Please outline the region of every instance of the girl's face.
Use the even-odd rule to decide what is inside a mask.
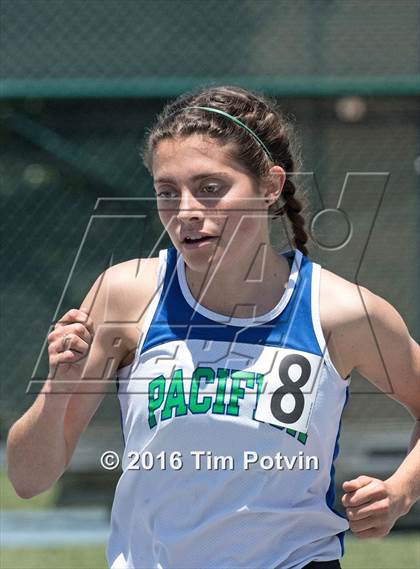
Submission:
[[[174,245],[181,253],[190,269],[202,272],[209,268],[209,264],[221,259],[224,266],[231,267],[242,259],[249,258],[262,242],[268,242],[267,210],[269,205],[263,200],[265,196],[262,189],[240,164],[232,160],[226,151],[228,147],[199,134],[177,139],[165,139],[159,142],[153,154],[153,175],[159,216]]]

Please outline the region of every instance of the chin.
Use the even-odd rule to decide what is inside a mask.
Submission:
[[[193,271],[202,272],[202,273],[207,271],[209,267],[209,264],[214,262],[217,252],[217,248],[213,246],[207,246],[194,249],[190,249],[185,247],[183,243],[179,243],[177,247],[178,250],[182,255],[185,261],[189,268]]]

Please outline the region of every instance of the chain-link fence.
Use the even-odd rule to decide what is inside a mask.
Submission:
[[[418,27],[420,4],[416,1],[378,1],[305,0],[295,1],[260,0],[154,1],[3,0],[0,6],[1,30],[2,129],[1,190],[3,205],[3,333],[2,414],[5,425],[16,419],[32,400],[24,391],[35,368],[41,376],[47,360],[43,343],[53,319],[72,306],[77,306],[104,267],[134,257],[148,256],[161,228],[151,205],[123,199],[97,203],[99,197],[131,198],[151,196],[151,181],[137,154],[145,131],[167,98],[196,85],[231,82],[279,96],[283,109],[294,115],[303,145],[304,171],[314,173],[305,178],[315,212],[319,204],[318,188],[325,208],[335,208],[348,172],[358,173],[347,181],[343,207],[354,223],[354,237],[344,249],[326,250],[311,244],[313,255],[327,267],[374,290],[396,306],[417,338],[419,334],[418,191],[420,170],[419,85],[420,56]],[[358,423],[362,417],[406,420],[405,410],[356,379],[353,386],[357,403],[348,407],[348,421]],[[329,238],[343,228],[333,217],[326,221]],[[100,420],[116,417],[107,412],[106,402]]]
[[[336,94],[338,90],[391,93],[419,92],[417,78],[420,58],[418,28],[420,5],[416,0],[399,0],[398,5],[392,0],[224,0],[136,0],[3,0],[1,4],[2,25],[0,74],[4,81],[3,90],[8,95],[89,95],[94,97],[131,95],[166,96],[187,88],[199,80],[230,78],[276,93]]]

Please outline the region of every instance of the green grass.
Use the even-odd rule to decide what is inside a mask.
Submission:
[[[401,534],[396,533],[381,540],[359,540],[349,537],[346,541],[346,553],[342,563],[343,569],[420,569],[420,537],[419,533]],[[0,560],[0,569],[106,569],[105,546],[84,547],[72,547],[48,549],[35,549],[3,550]]]
[[[0,565],[1,569],[106,569],[107,565],[105,557],[105,546],[73,547],[42,549],[4,549],[0,555]]]
[[[20,498],[17,496],[4,470],[0,470],[0,504],[2,510],[33,510],[54,507],[56,497],[58,490],[58,484],[54,485],[51,489],[37,496],[28,500]]]
[[[341,563],[344,569],[420,569],[420,533],[411,532],[406,534],[398,533],[394,533],[382,539],[361,540],[354,537],[348,536],[345,541],[345,554]]]

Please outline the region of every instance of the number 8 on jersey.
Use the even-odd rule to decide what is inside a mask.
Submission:
[[[308,432],[311,413],[314,405],[318,388],[322,361],[322,357],[313,354],[280,348],[278,352],[278,356],[270,373],[265,374],[263,386],[258,401],[254,418],[259,421],[268,423],[275,426],[288,428],[305,433]]]

